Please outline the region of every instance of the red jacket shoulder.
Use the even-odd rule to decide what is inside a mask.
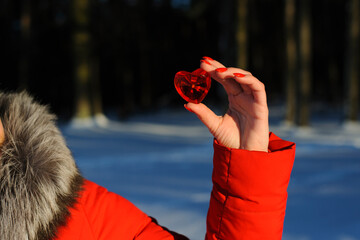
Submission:
[[[173,239],[169,233],[153,222],[151,218],[144,213],[128,200],[86,179],[78,203],[71,211],[71,216],[66,226],[60,229],[59,234],[59,240],[76,239],[96,240],[141,239]]]

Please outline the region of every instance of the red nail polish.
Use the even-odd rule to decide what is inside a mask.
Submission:
[[[221,73],[227,71],[227,68],[219,68],[215,69],[216,72],[220,72]]]
[[[214,61],[212,58],[205,56],[204,55],[203,59],[210,60],[210,61]]]
[[[201,60],[200,62],[205,63],[209,65],[211,65],[211,63],[209,63],[209,62],[205,60]]]
[[[240,78],[247,76],[241,73],[234,73],[233,75],[237,77],[241,77]]]
[[[191,109],[186,106],[186,104],[184,104],[185,109],[192,113],[194,113]]]

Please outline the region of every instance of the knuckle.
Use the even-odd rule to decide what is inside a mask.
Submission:
[[[261,90],[265,90],[265,84],[259,81],[259,86]]]

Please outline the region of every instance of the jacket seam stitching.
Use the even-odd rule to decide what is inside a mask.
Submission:
[[[227,172],[226,181],[225,198],[225,200],[222,207],[222,211],[221,213],[219,225],[218,234],[217,238],[220,240],[222,238],[218,237],[220,236],[223,220],[223,217],[226,206],[226,205],[228,198],[229,195],[228,190],[228,186],[230,171],[231,153],[231,151],[227,150],[225,151],[228,152],[229,155],[228,156],[229,159]]]

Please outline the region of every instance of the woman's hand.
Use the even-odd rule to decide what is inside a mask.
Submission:
[[[209,73],[213,79],[222,84],[228,96],[229,106],[227,113],[223,116],[218,116],[203,104],[187,103],[185,106],[188,110],[194,112],[198,117],[208,128],[211,133],[217,140],[221,144],[227,147],[256,151],[268,151],[269,134],[268,111],[265,88],[263,84],[250,73],[241,69],[235,68],[226,68],[220,63],[206,56],[201,62],[201,68]]]

